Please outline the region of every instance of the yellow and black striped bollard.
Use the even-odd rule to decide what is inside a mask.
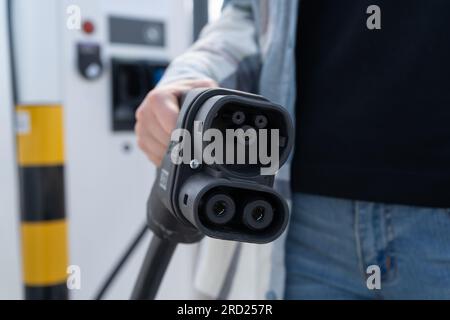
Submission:
[[[68,292],[66,282],[68,261],[67,226],[65,210],[64,179],[64,143],[62,107],[58,105],[20,105],[16,107],[17,121],[17,154],[19,165],[20,183],[22,252],[23,273],[26,299],[68,299]]]

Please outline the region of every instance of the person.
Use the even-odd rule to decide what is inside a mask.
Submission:
[[[296,135],[295,154],[289,166],[278,174],[277,188],[288,197],[292,190],[292,213],[287,235],[271,248],[272,269],[267,286],[260,285],[266,292],[266,299],[450,299],[450,78],[450,43],[448,39],[450,3],[446,0],[424,1],[419,0],[377,1],[374,7],[371,1],[293,0],[267,1],[234,0],[226,2],[220,19],[206,27],[200,38],[189,51],[174,60],[159,86],[150,92],[138,110],[136,129],[139,145],[151,161],[158,165],[166,150],[179,111],[178,99],[182,93],[192,88],[220,86],[259,93],[284,106],[296,117]]]

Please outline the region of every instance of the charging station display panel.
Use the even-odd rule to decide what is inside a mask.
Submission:
[[[164,47],[166,44],[166,24],[162,21],[125,18],[113,16],[109,20],[110,27],[109,34],[111,43],[137,45]]]

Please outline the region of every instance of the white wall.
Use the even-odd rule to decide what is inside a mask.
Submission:
[[[20,255],[19,248],[19,221],[17,191],[17,174],[15,162],[14,151],[15,140],[13,130],[13,106],[10,87],[11,83],[10,78],[8,48],[6,22],[7,24],[6,5],[6,0],[0,0],[0,299],[17,299],[21,298],[21,272],[19,260]]]

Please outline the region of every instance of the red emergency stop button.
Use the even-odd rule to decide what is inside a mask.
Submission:
[[[85,21],[82,26],[83,30],[86,34],[90,34],[94,33],[95,29],[95,26],[93,22],[89,21]]]

